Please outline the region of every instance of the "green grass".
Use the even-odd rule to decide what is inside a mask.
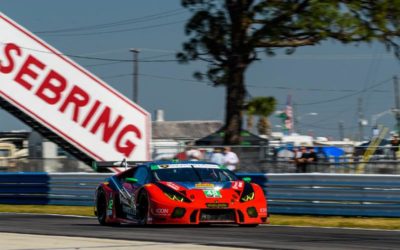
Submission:
[[[281,215],[271,215],[270,219],[271,225],[282,225],[305,226],[328,227],[341,227],[356,228],[379,229],[396,230],[400,230],[400,218],[392,218],[370,217],[352,217],[330,216],[303,216]]]
[[[83,206],[67,206],[45,205],[0,205],[0,212],[26,213],[52,214],[78,215],[85,216],[94,216],[94,211],[93,207]]]
[[[305,216],[283,215],[271,215],[270,219],[271,225],[280,225],[303,226],[330,227],[339,227],[360,228],[377,229],[400,230],[400,218],[382,218],[360,217],[321,216]],[[94,216],[93,207],[79,206],[68,206],[38,205],[0,205],[0,212],[29,213],[62,214],[71,215]]]

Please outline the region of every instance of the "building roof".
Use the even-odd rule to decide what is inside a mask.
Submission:
[[[187,139],[189,140],[198,139],[213,133],[221,128],[223,124],[219,121],[156,121],[152,123],[152,139]]]

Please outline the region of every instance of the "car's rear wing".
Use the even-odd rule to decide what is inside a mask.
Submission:
[[[123,161],[106,161],[96,162],[96,161],[92,163],[92,167],[95,171],[100,172],[109,172],[118,173],[123,171],[129,168],[131,168],[141,164],[146,163],[146,161],[126,161],[126,159],[121,160]]]

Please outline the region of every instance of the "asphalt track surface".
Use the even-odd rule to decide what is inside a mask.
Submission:
[[[165,242],[198,244],[212,246],[223,246],[265,249],[378,249],[400,249],[400,231],[365,230],[330,228],[296,227],[274,226],[265,225],[254,228],[246,228],[235,226],[216,225],[208,226],[154,226],[148,227],[129,225],[125,225],[117,227],[108,227],[100,226],[95,218],[85,217],[75,217],[48,215],[18,214],[0,213],[0,232],[22,233],[33,234],[90,237],[112,239]]]

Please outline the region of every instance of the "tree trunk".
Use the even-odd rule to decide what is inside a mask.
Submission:
[[[242,127],[242,111],[245,97],[244,74],[244,68],[235,66],[229,75],[229,83],[226,87],[226,99],[225,130],[224,145],[236,145],[240,144],[241,140],[240,134]]]
[[[227,77],[226,88],[226,103],[225,126],[225,131],[224,144],[229,145],[237,145],[241,143],[242,116],[242,112],[246,93],[244,81],[244,74],[250,62],[249,59],[250,49],[245,45],[247,34],[248,23],[245,22],[246,18],[245,13],[247,12],[251,5],[247,0],[225,0],[225,4],[227,8],[231,24],[230,37],[230,52],[227,61],[225,73]]]

